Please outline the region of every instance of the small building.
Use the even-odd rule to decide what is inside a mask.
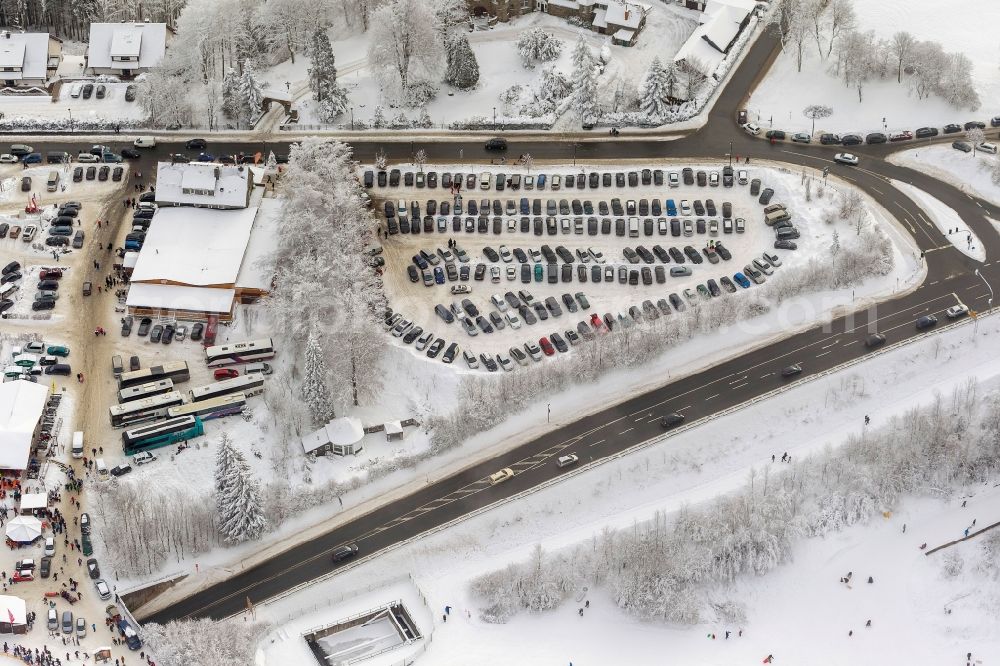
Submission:
[[[254,179],[248,166],[232,166],[213,163],[178,163],[160,162],[157,167],[156,202],[158,206],[188,206],[218,209],[240,209],[249,207],[254,185]]]
[[[680,69],[691,68],[706,77],[714,76],[719,66],[730,52],[733,46],[749,23],[751,17],[756,8],[755,0],[706,0],[701,7],[703,12],[699,19],[700,24],[674,56],[674,62]]]
[[[166,23],[91,23],[86,59],[86,72],[97,75],[107,74],[130,78],[145,72],[159,65],[165,54],[168,36],[168,29]]]
[[[48,508],[48,495],[45,491],[40,493],[25,493],[21,495],[19,515],[32,515],[36,516],[40,513],[45,513]]]
[[[565,19],[575,19],[597,33],[611,36],[614,44],[621,46],[633,46],[645,26],[647,13],[652,9],[648,4],[627,0],[466,0],[470,14],[475,17],[490,16],[501,22],[506,22],[523,15],[536,11],[544,12]]]
[[[46,33],[15,33],[5,30],[0,33],[0,73],[4,86],[24,88],[36,87],[44,88],[49,80],[54,77],[62,59],[62,41]]]
[[[363,450],[362,441],[365,435],[364,427],[358,419],[350,417],[342,417],[334,419],[318,430],[302,438],[301,443],[304,453],[320,456],[330,454],[341,456],[358,454]]]
[[[387,441],[402,441],[404,437],[402,423],[399,421],[392,421],[384,424],[383,428],[385,432]]]
[[[30,455],[38,430],[49,391],[46,385],[22,380],[0,383],[0,469],[9,470],[22,470],[27,468]]]
[[[23,598],[11,595],[0,595],[0,633],[9,634],[23,634],[27,633],[27,619],[26,604]]]

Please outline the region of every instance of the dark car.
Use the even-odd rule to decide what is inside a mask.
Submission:
[[[983,122],[979,121],[969,121],[964,124],[964,128],[967,132],[972,129],[985,129],[987,125]]]
[[[354,557],[358,553],[359,547],[355,544],[349,544],[335,548],[332,553],[332,559],[334,563],[338,563]]]
[[[765,133],[765,138],[777,140],[785,140],[786,136],[785,132],[780,130],[770,130]]]
[[[761,193],[758,202],[763,205],[769,204],[773,196],[774,192],[772,188],[765,188]]]
[[[885,344],[886,340],[885,336],[879,333],[875,333],[868,336],[865,341],[865,346],[870,349],[877,348]]]
[[[101,577],[100,569],[96,558],[91,557],[86,561],[88,572],[91,579],[97,579]]]
[[[841,143],[841,139],[838,135],[830,133],[823,133],[820,138],[820,143],[823,145],[838,145]]]
[[[131,333],[133,325],[133,317],[130,315],[123,318],[122,319],[121,335],[124,337],[128,337]]]
[[[21,180],[21,191],[26,192],[30,191],[32,186],[32,181],[31,177],[27,176],[23,176]]]
[[[660,419],[660,424],[663,429],[672,429],[682,424],[685,419],[684,415],[679,413],[670,413]]]
[[[153,343],[159,343],[163,332],[163,326],[158,324],[153,326],[150,332],[149,337],[149,341]]]
[[[131,472],[132,472],[132,468],[130,464],[126,463],[122,463],[117,465],[109,470],[110,474],[117,477],[122,476]]]
[[[161,339],[162,344],[166,345],[171,343],[174,336],[175,330],[175,326],[172,324],[168,324],[164,326],[164,327]]]
[[[192,138],[187,141],[185,145],[187,149],[192,149],[203,150],[207,148],[207,141],[203,138]]]
[[[961,132],[962,128],[960,125],[952,123],[953,124],[948,124],[944,126],[943,131],[946,134]]]
[[[193,341],[201,341],[204,329],[204,324],[200,323],[195,323],[193,327],[189,336],[189,339]]]
[[[866,143],[871,144],[879,144],[886,143],[887,137],[884,133],[874,132],[876,133],[871,133],[866,136]]]
[[[125,102],[133,102],[136,97],[136,86],[133,84],[129,84],[126,89],[125,96]]]
[[[94,87],[92,83],[88,83],[83,86],[81,94],[83,99],[90,99],[93,93]]]
[[[485,147],[488,150],[502,151],[506,150],[508,146],[506,139],[499,137],[495,137],[490,139],[486,142]]]
[[[152,322],[151,318],[145,317],[140,320],[139,326],[137,330],[137,336],[144,337],[149,333]],[[192,338],[193,340],[193,333]]]
[[[859,145],[865,142],[862,136],[855,134],[848,134],[841,137],[841,143],[846,146]]]
[[[138,159],[142,156],[139,151],[133,148],[125,148],[121,150],[121,156],[125,159]]]
[[[122,179],[124,171],[123,167],[117,166],[113,169],[112,176],[112,180],[115,182],[120,182]]]
[[[939,130],[934,127],[920,127],[915,132],[915,137],[920,138],[928,138],[936,136],[939,134]]]
[[[798,375],[802,373],[802,367],[798,364],[794,364],[783,368],[780,373],[783,378],[789,378]]]
[[[78,166],[74,168],[72,178],[74,182],[82,182],[84,175],[84,170],[82,166]]]
[[[938,322],[937,318],[933,315],[926,315],[922,316],[916,320],[916,330],[925,330],[934,327]]]

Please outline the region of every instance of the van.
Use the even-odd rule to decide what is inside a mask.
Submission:
[[[82,458],[84,455],[84,436],[82,431],[74,431],[72,439],[72,443],[71,454],[73,458],[78,459]]]
[[[133,143],[135,148],[152,148],[156,146],[156,142],[155,137],[149,136],[143,136],[135,139]]]
[[[18,285],[10,283],[0,286],[0,300],[6,299],[12,296],[13,293],[19,289]]]
[[[630,217],[628,221],[628,233],[629,237],[639,237],[639,219],[636,217]]]
[[[773,226],[777,222],[791,219],[789,213],[783,209],[774,211],[765,215],[765,223],[769,226]]]
[[[115,379],[119,379],[123,371],[123,362],[121,356],[117,354],[112,357],[112,367]]]
[[[786,228],[781,228],[776,231],[776,240],[786,240],[795,239],[799,238],[799,232],[793,227],[784,227]]]
[[[78,638],[85,638],[87,634],[87,626],[86,619],[82,617],[78,617],[76,621],[76,632]]]
[[[70,158],[69,153],[62,151],[51,151],[46,154],[47,163],[53,164],[70,163]]]
[[[62,617],[62,632],[68,634],[74,631],[73,613],[67,610],[63,612]]]
[[[54,608],[50,607],[48,611],[47,618],[47,627],[50,632],[54,632],[58,630],[59,626],[58,611]]]
[[[273,371],[270,365],[264,362],[259,362],[257,363],[253,363],[247,364],[244,368],[244,374],[247,375],[254,373],[258,373],[266,375],[270,375]]]
[[[48,176],[47,183],[47,191],[53,192],[57,191],[59,183],[59,171],[51,171]]]
[[[109,474],[108,468],[107,468],[103,458],[96,458],[95,463],[96,470],[99,477],[107,477]]]

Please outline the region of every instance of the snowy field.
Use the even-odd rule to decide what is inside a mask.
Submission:
[[[975,233],[961,218],[957,212],[936,198],[911,185],[897,181],[893,181],[893,185],[915,201],[940,231],[957,249],[971,258],[981,262],[986,261],[985,249]]]
[[[100,100],[94,94],[88,99],[83,99],[82,95],[76,98],[71,97],[70,92],[73,85],[73,81],[67,81],[62,84],[57,100],[46,95],[18,97],[14,96],[0,96],[0,110],[6,123],[15,123],[20,120],[36,122],[49,120],[63,122],[68,124],[71,118],[75,122],[116,122],[137,121],[146,117],[138,100],[131,102],[125,102],[126,87],[130,84],[113,82],[100,84],[90,81],[96,90],[97,84],[106,86],[106,96]]]
[[[437,126],[478,116],[492,118],[494,106],[497,110],[498,123],[502,123],[505,113],[497,96],[512,85],[535,86],[540,82],[543,67],[553,67],[568,77],[571,72],[571,50],[579,36],[583,34],[596,56],[605,45],[612,57],[599,80],[600,101],[604,110],[613,110],[616,91],[623,92],[622,100],[633,97],[653,57],[658,56],[664,61],[672,57],[696,27],[696,13],[676,6],[652,3],[646,26],[635,47],[612,46],[608,37],[572,25],[564,19],[537,12],[498,25],[491,30],[470,32],[467,37],[479,63],[480,81],[472,91],[460,91],[443,83],[437,97],[426,106],[432,122]],[[331,43],[337,60],[338,80],[347,90],[356,121],[370,122],[377,106],[382,105],[386,119],[391,120],[402,111],[412,119],[418,118],[421,110],[389,108],[367,64],[368,34],[352,35],[341,29],[330,30]],[[305,81],[311,60],[303,55],[292,65],[289,60],[262,72],[267,87],[285,89],[285,81],[290,83],[302,125],[320,124],[313,110],[313,102]],[[528,69],[522,64],[516,45],[518,37],[530,27],[543,27],[564,43],[558,60]],[[350,126],[350,117],[346,114],[337,124]]]
[[[1000,157],[979,151],[974,156],[970,153],[963,153],[946,145],[935,145],[893,153],[887,158],[889,162],[914,169],[926,173],[951,184],[968,193],[982,198],[1000,206],[1000,184],[992,182],[991,172],[995,168]]]
[[[797,460],[822,451],[861,431],[867,414],[874,428],[975,378],[980,396],[1000,387],[1000,364],[989,352],[1000,332],[1000,320],[989,318],[921,339],[849,369],[830,374],[734,414],[718,418],[635,455],[582,472],[557,485],[382,556],[298,594],[257,608],[258,617],[278,622],[275,634],[261,643],[258,665],[290,663],[305,643],[294,639],[300,628],[328,623],[356,609],[397,598],[394,587],[375,592],[388,571],[408,571],[428,597],[434,624],[419,625],[424,634],[434,628],[434,639],[421,660],[437,665],[492,664],[612,663],[659,664],[666,644],[676,663],[709,664],[757,663],[771,653],[777,663],[958,663],[969,650],[986,665],[1000,650],[996,626],[996,593],[977,575],[979,539],[953,547],[965,561],[959,575],[943,573],[946,551],[926,558],[918,547],[922,542],[934,546],[959,538],[975,518],[980,527],[995,522],[1000,506],[1000,491],[992,484],[955,490],[944,499],[908,498],[883,518],[795,546],[793,561],[760,578],[740,578],[732,589],[747,605],[747,621],[732,625],[708,616],[693,627],[639,621],[618,610],[603,588],[574,591],[572,600],[549,612],[518,615],[506,625],[486,624],[478,618],[478,600],[468,594],[467,583],[477,575],[528,558],[537,543],[548,553],[598,536],[605,527],[624,528],[664,510],[670,514],[745,485],[750,471],[780,473],[784,464],[770,460],[786,452]],[[336,604],[300,615],[302,609],[356,589],[371,603]],[[448,623],[440,620],[445,604],[453,607]],[[581,618],[576,610],[587,600],[591,605]],[[850,570],[853,585],[837,583]],[[295,625],[283,623],[295,611]]]
[[[890,62],[891,76],[881,80],[874,76],[863,88],[863,102],[859,102],[857,90],[844,85],[843,79],[827,71],[836,64],[836,55],[821,61],[812,37],[807,38],[801,72],[797,71],[793,44],[778,57],[768,74],[752,94],[747,104],[750,120],[767,129],[772,127],[789,131],[811,131],[811,120],[803,116],[803,108],[818,104],[833,108],[833,116],[816,122],[816,130],[839,133],[911,130],[923,126],[940,126],[975,119],[986,120],[1000,112],[1000,45],[991,30],[969,29],[955,14],[959,7],[928,0],[855,0],[854,7],[859,31],[874,30],[876,37],[889,39],[896,31],[908,31],[918,40],[939,41],[946,52],[962,52],[973,62],[972,78],[983,105],[976,111],[953,108],[938,96],[919,100],[904,75],[902,84],[896,82],[894,62]],[[1000,4],[992,0],[971,0],[960,7],[960,14],[974,16],[977,24],[994,25],[1000,22]]]

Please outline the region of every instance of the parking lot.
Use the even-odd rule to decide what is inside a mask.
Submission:
[[[383,225],[382,253],[374,258],[381,266],[389,305],[398,316],[388,334],[422,354],[440,337],[442,356],[452,342],[476,355],[481,367],[499,354],[526,365],[532,362],[510,348],[523,350],[526,342],[540,346],[543,357],[550,342],[554,356],[593,335],[695,307],[706,300],[750,289],[794,255],[792,251],[774,248],[775,231],[764,223],[764,207],[755,191],[767,189],[767,170],[734,165],[730,187],[722,166],[620,171],[572,168],[550,169],[540,190],[534,173],[531,182],[502,173],[502,190],[497,190],[498,167],[462,173],[462,190],[453,188],[458,167],[449,170],[451,186],[439,171],[428,170],[421,182],[414,173],[399,173],[399,185],[392,186],[392,171],[386,173],[384,187],[374,173],[370,191]],[[763,260],[764,251],[776,261]],[[553,175],[561,181],[554,190]]]

